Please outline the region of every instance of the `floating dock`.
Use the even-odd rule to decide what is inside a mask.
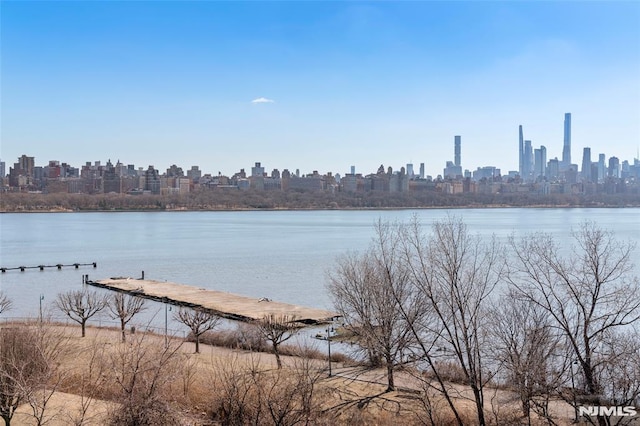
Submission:
[[[273,301],[265,298],[253,298],[235,294],[169,282],[130,278],[111,278],[95,281],[86,280],[85,283],[91,285],[111,290],[118,291],[164,303],[180,306],[202,309],[228,319],[249,322],[263,318],[270,315],[295,317],[296,322],[303,323],[308,325],[326,323],[330,321],[338,315],[334,312]]]

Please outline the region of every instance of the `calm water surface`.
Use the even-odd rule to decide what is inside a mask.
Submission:
[[[97,262],[98,268],[83,267],[79,269],[10,271],[0,275],[0,289],[14,301],[14,308],[4,315],[16,316],[37,315],[41,296],[45,308],[50,307],[57,293],[81,288],[82,274],[89,274],[91,280],[119,276],[139,277],[143,269],[146,278],[169,281],[314,307],[331,309],[331,302],[325,290],[327,275],[341,253],[366,249],[374,234],[373,225],[378,219],[408,221],[415,213],[426,226],[451,214],[461,216],[472,232],[488,236],[494,233],[501,238],[541,231],[553,233],[563,242],[585,220],[594,221],[603,228],[613,231],[619,237],[640,243],[640,208],[623,209],[469,209],[447,210],[198,212],[57,213],[0,214],[0,266],[5,267]],[[154,314],[164,322],[164,312],[157,306]]]

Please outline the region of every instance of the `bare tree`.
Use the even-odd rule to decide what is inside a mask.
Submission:
[[[85,328],[88,320],[106,308],[108,301],[107,296],[96,293],[98,292],[83,290],[72,290],[58,295],[55,302],[57,307],[71,319],[81,325],[82,337],[86,336]]]
[[[486,424],[484,413],[484,388],[491,376],[485,364],[485,349],[489,345],[485,321],[491,294],[502,277],[502,250],[494,237],[487,244],[478,236],[471,236],[460,218],[451,217],[433,224],[431,237],[426,238],[416,217],[405,229],[403,241],[405,254],[412,279],[422,298],[425,311],[421,317],[422,325],[421,329],[412,326],[412,331],[418,341],[418,350],[438,382],[438,389],[444,396],[455,415],[458,424],[464,423],[451,398],[451,393],[446,387],[441,367],[453,362],[459,367],[465,382],[471,389],[476,408],[478,424]],[[438,363],[438,358],[444,358],[446,363]],[[406,312],[404,317],[411,318]]]
[[[598,357],[604,360],[597,369],[596,374],[599,382],[603,388],[603,394],[607,399],[606,403],[615,406],[640,406],[640,332],[636,329],[629,328],[624,330],[617,330],[607,333],[599,350]],[[634,425],[638,420],[633,417],[611,417],[606,420],[612,425]]]
[[[139,297],[125,295],[124,293],[116,292],[109,300],[107,307],[110,313],[111,319],[118,319],[120,322],[122,342],[126,342],[126,331],[125,333],[126,326],[133,318],[133,317],[147,308],[144,306],[145,300]]]
[[[0,329],[0,416],[5,420],[5,425],[9,426],[16,410],[22,403],[27,402],[32,392],[40,387],[49,372],[50,366],[43,351],[38,347],[38,338],[34,330],[26,327],[5,327]]]
[[[381,362],[386,367],[387,379],[387,391],[395,391],[394,368],[406,361],[407,350],[414,342],[414,337],[411,332],[410,323],[415,325],[421,309],[417,301],[401,252],[399,225],[380,222],[375,225],[376,235],[368,251],[361,255],[348,254],[338,260],[337,270],[330,276],[330,282],[328,286],[335,308],[342,317],[346,328],[356,337],[356,342],[365,349],[373,366]]]
[[[282,364],[279,350],[280,344],[289,339],[298,332],[299,327],[295,325],[296,317],[287,315],[286,314],[280,315],[271,314],[265,316],[260,320],[255,321],[254,324],[265,339],[271,343],[272,349],[276,358],[278,370],[282,368]]]
[[[175,313],[174,318],[188,327],[195,340],[195,353],[199,353],[199,346],[200,338],[204,333],[213,329],[216,327],[220,320],[218,316],[202,309],[189,309],[181,308]]]
[[[12,301],[4,293],[0,292],[0,314],[1,314],[10,309],[11,309],[12,305]]]
[[[562,338],[551,325],[548,315],[536,305],[518,297],[512,292],[507,292],[499,300],[490,313],[487,321],[491,328],[493,354],[497,363],[495,367],[505,370],[505,382],[516,391],[520,400],[522,413],[529,420],[532,409],[542,418],[548,417],[548,408],[549,398],[557,393],[562,383],[562,374],[566,369]]]
[[[630,277],[633,266],[631,261],[634,245],[616,240],[611,233],[602,230],[592,223],[584,223],[577,232],[572,233],[574,244],[566,257],[551,235],[540,233],[516,241],[513,237],[510,242],[514,253],[514,261],[510,266],[509,282],[519,295],[547,312],[556,328],[561,329],[571,349],[572,362],[577,361],[584,386],[582,391],[587,395],[590,405],[602,405],[607,386],[598,378],[597,370],[610,361],[602,350],[609,334],[637,322],[640,318],[640,287],[637,277]],[[600,415],[597,422],[603,426],[608,421]]]

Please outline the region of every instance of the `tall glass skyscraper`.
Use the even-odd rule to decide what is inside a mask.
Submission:
[[[523,174],[522,177],[525,182],[530,182],[532,178],[534,162],[532,144],[530,140],[525,140],[524,143]]]
[[[590,147],[585,147],[583,148],[582,171],[582,180],[585,182],[589,182],[593,180],[591,173],[591,151]]]
[[[524,179],[524,147],[523,130],[522,125],[519,125],[519,173],[522,179],[523,177]]]
[[[564,122],[564,141],[562,159],[565,168],[569,167],[571,163],[571,113],[565,113]]]

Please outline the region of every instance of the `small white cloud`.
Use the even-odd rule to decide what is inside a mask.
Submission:
[[[272,103],[276,102],[274,100],[263,97],[259,97],[251,101],[251,103],[255,104],[264,103]]]

